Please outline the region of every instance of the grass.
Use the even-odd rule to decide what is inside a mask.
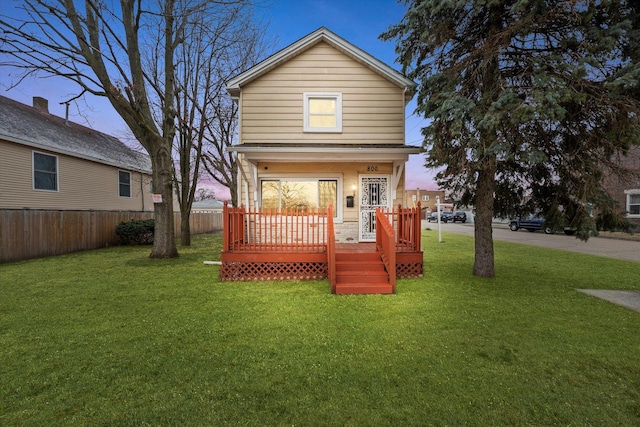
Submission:
[[[331,296],[327,281],[219,283],[218,267],[202,264],[219,256],[220,235],[196,236],[192,248],[181,248],[181,257],[174,260],[149,260],[149,247],[119,247],[24,262],[0,265],[0,426],[41,426],[95,425],[116,426],[295,425],[640,425],[640,314],[577,292],[574,288],[639,289],[639,264],[496,241],[496,280],[472,278],[473,239],[445,233],[445,242],[438,245],[436,233],[424,234],[425,278],[398,281],[396,296]]]

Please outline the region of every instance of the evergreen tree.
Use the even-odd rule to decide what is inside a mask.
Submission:
[[[464,203],[476,207],[474,275],[494,277],[492,222],[494,216],[509,216],[535,212],[546,214],[548,227],[569,226],[584,240],[597,233],[595,222],[604,217],[611,225],[624,226],[624,219],[613,214],[614,202],[601,183],[606,175],[632,173],[621,169],[616,159],[639,141],[640,85],[638,11],[632,1],[610,1],[480,0],[474,1],[410,0],[403,20],[380,36],[385,40],[395,39],[400,62],[406,75],[418,82],[417,112],[432,121],[423,131],[428,167],[440,168],[437,179],[441,186],[450,190]]]

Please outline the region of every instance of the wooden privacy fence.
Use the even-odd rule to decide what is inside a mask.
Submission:
[[[115,227],[121,222],[137,219],[154,219],[154,212],[120,211],[59,211],[37,210],[0,210],[0,263],[55,255],[99,248],[120,243],[115,231]],[[190,218],[191,234],[198,234],[222,230],[222,212],[212,212],[210,213],[191,213]],[[176,212],[173,217],[176,236],[180,235],[180,213]]]

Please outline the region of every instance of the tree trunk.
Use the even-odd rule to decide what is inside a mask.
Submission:
[[[494,160],[488,160],[486,166],[479,171],[477,180],[476,199],[475,238],[475,258],[473,270],[474,275],[487,278],[493,278],[495,275],[494,260],[494,252],[492,232],[493,209],[495,185],[495,170],[496,168]]]
[[[185,212],[181,212],[181,246],[191,246],[190,218],[190,210]]]
[[[154,192],[162,195],[162,203],[154,203],[155,228],[154,235],[154,241],[150,258],[170,258],[177,257],[178,253],[175,241],[174,225],[173,196],[172,163],[170,145],[168,149],[164,148],[160,148],[155,155],[151,156],[153,167]]]

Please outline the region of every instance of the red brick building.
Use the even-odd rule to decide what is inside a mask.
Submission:
[[[610,194],[618,203],[619,210],[625,213],[630,222],[634,224],[639,228],[635,230],[640,232],[640,146],[636,146],[631,150],[629,156],[620,156],[620,161],[623,166],[631,170],[635,171],[635,176],[625,179],[618,177],[611,177],[605,181],[605,186],[608,190]]]

